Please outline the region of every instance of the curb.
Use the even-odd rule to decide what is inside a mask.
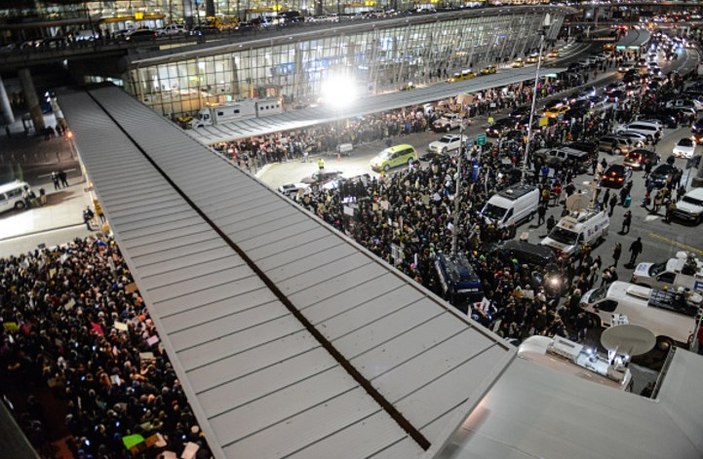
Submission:
[[[72,224],[57,227],[47,228],[45,229],[23,234],[5,237],[0,239],[0,243],[5,242],[24,237],[31,236],[39,235],[47,232],[65,229],[72,228],[78,226],[82,226],[86,224],[83,221],[78,223]]]

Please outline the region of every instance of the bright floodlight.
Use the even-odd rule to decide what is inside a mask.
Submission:
[[[322,84],[321,93],[324,103],[339,109],[346,108],[353,104],[357,96],[357,90],[356,83],[353,78],[346,76],[333,76],[328,79]]]

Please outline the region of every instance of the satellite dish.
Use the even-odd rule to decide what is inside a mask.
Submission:
[[[569,196],[566,200],[566,208],[571,212],[579,212],[587,207],[589,203],[586,194],[576,193]]]
[[[611,327],[602,332],[601,339],[601,343],[603,347],[610,351],[614,351],[620,354],[626,354],[630,356],[635,356],[647,353],[655,347],[656,343],[656,339],[653,333],[644,327],[629,324]]]

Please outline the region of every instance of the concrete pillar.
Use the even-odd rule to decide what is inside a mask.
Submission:
[[[193,9],[192,0],[182,0],[183,11],[183,15],[185,23],[187,28],[192,28],[194,24],[193,15]]]
[[[0,112],[2,115],[5,124],[11,124],[15,121],[11,105],[1,76],[0,77]]]
[[[206,0],[205,2],[206,12],[206,16],[211,17],[215,16],[215,5],[214,0]]]
[[[34,126],[36,133],[42,133],[45,127],[44,119],[37,95],[37,94],[30,72],[28,68],[23,68],[18,71],[18,74],[24,95]]]
[[[703,164],[699,164],[696,175],[692,180],[691,183],[691,188],[703,187]]]

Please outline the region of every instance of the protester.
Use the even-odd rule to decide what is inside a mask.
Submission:
[[[139,433],[145,438],[159,433],[165,439],[166,447],[153,447],[135,457],[156,457],[159,451],[170,450],[180,455],[187,441],[198,443],[207,458],[210,454],[177,377],[161,345],[154,324],[113,239],[88,237],[56,248],[36,250],[23,256],[0,259],[0,313],[4,327],[0,328],[0,357],[3,369],[0,380],[11,392],[23,394],[30,400],[39,391],[52,400],[49,406],[60,409],[71,437],[68,445],[74,458],[119,458],[134,457],[125,448],[121,437]],[[49,452],[47,429],[47,407],[29,402],[27,408],[18,414],[19,422],[39,452]]]

